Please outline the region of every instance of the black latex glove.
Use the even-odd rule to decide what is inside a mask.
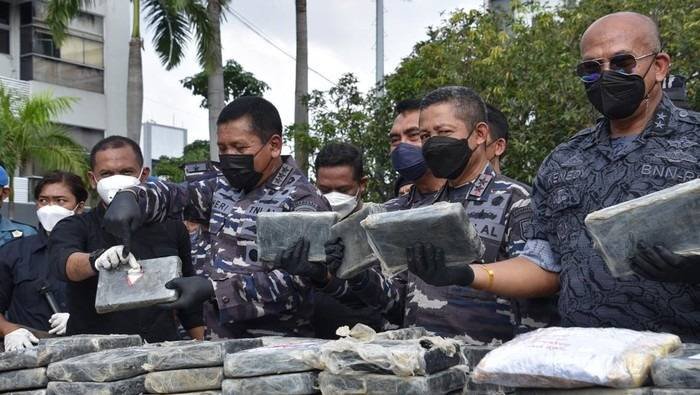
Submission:
[[[328,271],[324,264],[308,262],[308,256],[310,245],[309,241],[302,237],[290,247],[279,253],[276,259],[278,267],[290,274],[309,278],[316,286],[322,286],[327,282]]]
[[[172,309],[181,310],[200,305],[210,298],[214,296],[214,289],[210,280],[200,276],[186,277],[176,278],[166,283],[165,287],[169,289],[174,289],[178,291],[180,296],[174,302],[161,304],[158,306],[165,309]]]
[[[344,244],[342,238],[336,238],[325,243],[324,246],[326,257],[326,265],[329,272],[334,276],[337,271],[342,264],[344,253]]]
[[[638,274],[648,279],[656,281],[697,284],[700,283],[700,256],[697,255],[685,256],[678,255],[659,245],[652,247],[643,242],[639,242],[637,246],[638,249],[636,254],[630,258],[632,270]]]
[[[103,221],[103,225],[105,230],[116,237],[124,244],[123,255],[126,258],[131,251],[131,234],[139,228],[142,224],[142,218],[141,211],[134,193],[130,191],[122,191],[117,193],[107,208]]]
[[[445,264],[444,250],[438,247],[434,247],[431,243],[418,243],[413,247],[406,248],[408,266],[408,270],[415,274],[427,283],[436,286],[446,286],[451,285],[470,286],[474,279],[474,273],[469,265],[452,266],[448,267]]]

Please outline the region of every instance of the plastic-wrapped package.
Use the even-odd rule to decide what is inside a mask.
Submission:
[[[45,366],[50,363],[80,355],[102,350],[141,345],[142,341],[139,335],[74,335],[72,336],[40,339],[36,347],[29,348],[10,352],[0,353],[0,372],[6,371]]]
[[[121,265],[117,270],[100,271],[95,300],[95,308],[98,313],[104,313],[150,306],[177,300],[177,291],[165,288],[165,283],[175,278],[182,276],[182,264],[179,256],[171,256],[138,261],[141,267],[140,271],[132,269],[127,265]]]
[[[319,384],[321,391],[324,395],[367,394],[400,395],[446,394],[455,391],[461,390],[467,379],[467,368],[463,366],[456,366],[428,376],[401,377],[392,375],[372,374],[350,375],[338,375],[325,371],[319,374]]]
[[[47,393],[53,395],[137,395],[145,393],[145,376],[141,375],[133,378],[103,383],[81,382],[59,382],[53,381],[48,383],[47,388]]]
[[[370,246],[380,261],[384,275],[393,276],[407,269],[406,254],[406,248],[415,246],[418,242],[427,242],[444,249],[446,265],[451,266],[467,264],[480,259],[484,252],[484,246],[476,231],[469,221],[464,207],[458,203],[451,203],[441,202],[429,206],[406,210],[374,214],[368,216],[360,225],[366,230]]]
[[[205,390],[217,389],[221,388],[221,383],[223,379],[223,369],[220,367],[209,367],[205,368],[195,368],[153,372],[147,374],[145,380],[146,393],[154,393],[161,394],[176,393]]]
[[[222,382],[222,393],[225,395],[243,395],[254,394],[277,395],[295,395],[314,394],[318,392],[317,380],[318,372],[303,372],[297,373],[234,379],[227,379]]]
[[[424,327],[409,327],[407,328],[403,328],[376,333],[373,339],[380,340],[404,340],[419,339],[423,337],[430,336],[435,336],[432,332],[427,331]]]
[[[236,378],[272,375],[284,373],[302,372],[313,370],[314,366],[309,364],[304,357],[305,354],[317,354],[321,346],[327,342],[326,340],[314,339],[310,339],[307,341],[297,341],[256,348],[226,355],[224,365],[224,372],[226,377]]]
[[[47,390],[45,389],[36,389],[32,390],[28,390],[12,391],[4,393],[6,395],[47,395]]]
[[[46,368],[42,367],[37,368],[9,371],[0,373],[0,392],[28,389],[45,388],[48,381],[46,373]]]
[[[667,357],[657,359],[652,366],[652,378],[655,386],[673,388],[682,388],[686,389],[691,388],[700,389],[700,344],[684,344],[682,348]]]
[[[628,259],[636,253],[638,241],[643,241],[650,245],[662,245],[677,254],[700,254],[700,240],[697,236],[700,231],[700,178],[590,213],[585,219],[585,224],[594,242],[594,248],[601,254],[612,274],[617,277],[633,274]]]
[[[661,333],[645,332],[614,328],[565,328],[554,327],[541,329],[521,335],[490,352],[484,357],[471,375],[477,383],[488,383],[514,387],[557,388],[572,388],[596,385],[618,388],[629,388],[642,386],[647,379],[654,360],[666,355],[680,346],[680,338],[674,335]]]
[[[340,237],[343,241],[345,249],[342,263],[336,273],[337,278],[348,279],[360,273],[370,267],[376,260],[367,238],[367,234],[360,224],[369,215],[387,211],[383,204],[371,203],[364,203],[362,209],[359,210],[331,227],[331,240]]]
[[[259,248],[260,260],[266,263],[271,268],[278,254],[295,243],[301,236],[310,241],[309,254],[309,261],[318,262],[325,262],[325,251],[324,244],[330,239],[330,228],[337,222],[338,216],[335,212],[263,212],[258,214],[256,222],[257,234],[257,244]]]
[[[222,366],[225,355],[245,350],[262,346],[261,339],[251,338],[249,339],[233,339],[213,341],[194,341],[162,348],[157,348],[148,353],[147,362],[145,368],[149,371],[160,371],[178,369],[203,367],[218,366]]]
[[[589,387],[585,388],[564,390],[558,389],[521,389],[513,390],[510,393],[518,395],[652,395],[652,388],[648,387],[624,389],[620,389],[603,387]],[[466,392],[466,386],[464,394],[472,395],[472,392]],[[489,393],[483,395],[497,395],[495,394]],[[674,394],[677,395],[689,395],[687,394]],[[477,395],[481,394],[473,394]]]
[[[490,384],[475,383],[471,377],[468,377],[467,381],[463,389],[462,394],[465,395],[517,395],[526,395],[518,391],[514,388],[498,385]],[[543,395],[538,392],[537,394],[531,394],[534,395]],[[536,391],[544,391],[539,389]]]
[[[478,364],[488,353],[496,348],[495,346],[482,346],[466,345],[462,345],[462,353],[465,359],[465,363],[470,369],[474,369]]]

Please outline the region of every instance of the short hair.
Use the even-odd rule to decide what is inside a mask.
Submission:
[[[472,89],[462,86],[444,86],[436,89],[427,94],[421,101],[420,108],[422,110],[432,105],[444,103],[449,103],[453,104],[459,117],[463,120],[466,125],[473,128],[480,122],[486,122],[486,108],[483,99]]]
[[[489,124],[490,132],[492,139],[495,140],[502,138],[507,142],[509,135],[509,128],[507,120],[504,114],[497,108],[490,104],[486,103],[487,123]]]
[[[248,116],[254,133],[258,136],[263,143],[266,143],[272,136],[277,135],[282,136],[282,132],[283,128],[279,112],[273,104],[261,97],[257,96],[243,96],[236,99],[224,107],[220,113],[217,122],[217,126]]]
[[[82,179],[74,173],[61,171],[52,171],[44,176],[35,187],[34,192],[34,196],[35,200],[38,200],[44,187],[48,185],[60,183],[66,185],[71,192],[76,198],[77,202],[86,202],[88,198],[88,192]]]
[[[415,111],[420,110],[421,100],[419,99],[406,99],[398,102],[395,106],[394,111],[396,115],[398,115],[408,111]]]
[[[315,167],[317,174],[320,167],[345,166],[350,166],[353,170],[353,180],[360,181],[364,175],[363,157],[362,153],[357,147],[352,144],[344,142],[331,142],[323,147],[319,152],[315,159]]]
[[[136,155],[139,166],[143,166],[144,160],[142,152],[139,145],[131,139],[123,136],[113,135],[115,136],[110,136],[99,141],[92,149],[90,153],[90,163],[91,169],[95,168],[97,153],[103,151],[110,149],[116,149],[126,147],[130,147]]]

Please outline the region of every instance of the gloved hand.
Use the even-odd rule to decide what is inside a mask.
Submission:
[[[139,264],[137,262],[135,257],[130,253],[124,255],[125,246],[117,245],[105,250],[95,261],[94,266],[96,271],[105,270],[113,270],[122,264],[129,264],[130,267],[135,269],[139,268]]]
[[[293,275],[297,275],[309,278],[316,286],[323,286],[327,282],[328,276],[328,271],[324,264],[309,262],[308,257],[310,242],[302,237],[290,247],[278,254],[276,261],[276,266]]]
[[[337,271],[342,263],[344,255],[344,241],[340,238],[327,241],[324,245],[324,248],[326,256],[326,266],[328,271],[334,276]]]
[[[158,306],[165,309],[173,309],[180,310],[189,308],[195,306],[200,305],[210,298],[214,296],[215,291],[212,282],[207,278],[199,276],[186,277],[176,278],[166,283],[165,287],[169,289],[174,289],[178,291],[180,296],[174,302],[161,304]]]
[[[69,313],[55,313],[50,317],[49,322],[52,329],[47,332],[50,334],[63,335],[66,333],[67,325],[70,315]]]
[[[21,350],[27,348],[33,347],[39,340],[28,330],[23,328],[19,328],[5,335],[4,340],[4,346],[6,352],[10,351]]]
[[[474,279],[474,273],[469,265],[451,266],[449,267],[445,265],[445,261],[444,250],[438,247],[434,247],[431,243],[418,243],[413,247],[406,248],[408,266],[408,270],[415,274],[427,283],[436,286],[446,286],[451,285],[470,286]]]
[[[139,228],[140,228],[143,222],[141,210],[134,192],[128,191],[119,191],[109,205],[105,213],[103,221],[103,225],[106,231],[115,236],[122,242],[125,248],[123,257],[127,257],[131,250],[130,246],[131,234]]]
[[[700,283],[700,255],[681,256],[670,251],[666,248],[660,245],[652,247],[643,242],[639,242],[637,246],[637,252],[634,256],[630,258],[632,270],[638,274],[650,280],[666,282],[670,282],[696,284]]]

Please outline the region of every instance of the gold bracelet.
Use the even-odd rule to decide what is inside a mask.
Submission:
[[[493,271],[482,264],[478,266],[485,271],[487,273],[488,277],[488,284],[486,288],[486,290],[492,289],[491,288],[492,286],[494,281],[495,275]]]

